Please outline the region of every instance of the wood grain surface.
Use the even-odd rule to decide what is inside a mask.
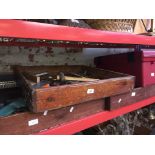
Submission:
[[[90,101],[92,102],[87,102],[80,104],[59,109],[45,112],[35,114],[30,112],[19,113],[17,114],[6,117],[0,117],[0,132],[1,136],[3,134],[7,135],[12,134],[31,134],[42,131],[43,130],[55,127],[66,123],[72,121],[77,120],[84,117],[100,112],[104,111],[105,108],[104,99],[99,99],[101,100]],[[29,125],[30,121],[31,123],[31,124],[36,121],[37,120],[38,120],[38,124],[37,124],[30,126]]]
[[[141,101],[145,99],[150,97],[155,96],[155,85],[149,85],[149,86],[137,88],[133,89],[131,92],[122,94],[109,97],[105,99],[106,109],[107,110],[111,110],[118,109],[118,108],[132,104],[136,102]]]
[[[49,110],[56,109],[85,102],[98,99],[107,97],[113,95],[119,94],[131,91],[134,87],[134,78],[135,77],[124,74],[106,70],[94,68],[83,66],[41,66],[25,67],[18,66],[16,69],[20,75],[22,83],[24,95],[27,101],[27,103],[30,103],[30,109],[34,112],[41,112],[45,110]],[[87,72],[87,76],[91,78],[95,78],[99,79],[99,80],[88,82],[82,82],[75,84],[69,84],[56,86],[52,86],[48,88],[40,88],[34,89],[32,86],[30,81],[24,77],[23,72],[27,72],[26,71],[32,74],[37,73],[46,72],[51,73],[53,77],[57,75],[58,73],[62,72],[65,74],[73,72],[79,74],[83,72]]]

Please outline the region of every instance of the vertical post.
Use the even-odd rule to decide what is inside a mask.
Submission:
[[[135,52],[141,52],[142,46],[140,45],[136,45],[134,49],[135,49]]]

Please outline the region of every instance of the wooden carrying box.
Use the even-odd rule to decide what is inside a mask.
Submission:
[[[79,104],[72,106],[65,107],[60,109],[49,111],[48,111],[41,113],[33,114],[35,113],[27,112],[19,113],[5,117],[0,117],[0,133],[1,135],[18,134],[35,134],[43,130],[46,130],[50,128],[54,128],[60,125],[76,120],[86,117],[90,115],[95,114],[99,112],[103,112],[105,108],[105,103],[104,99],[99,99],[101,100],[90,101],[92,102],[87,102]]]
[[[155,84],[155,51],[141,50],[143,51],[137,52],[136,51],[134,52],[124,53],[120,54],[112,55],[97,57],[95,58],[94,62],[96,66],[96,67],[100,68],[109,69],[118,72],[120,72],[132,75],[136,77],[136,87],[143,87],[148,85]]]
[[[30,109],[34,112],[40,112],[51,109],[56,109],[80,103],[98,99],[103,98],[110,96],[127,92],[131,91],[134,87],[134,77],[132,76],[101,69],[94,68],[83,66],[18,66],[14,67],[14,69],[20,76],[22,83],[23,90],[25,97],[26,100],[29,105]],[[85,73],[86,78],[88,81],[83,82],[79,82],[71,84],[60,85],[56,86],[51,86],[44,88],[42,87],[38,88],[34,88],[35,82],[31,82],[36,80],[34,75],[42,73],[46,73],[45,72],[47,73],[54,78],[59,74],[63,72],[64,76],[72,73],[80,75],[84,75]],[[89,81],[89,79],[93,79],[92,78],[96,80],[93,80]]]
[[[149,85],[149,86],[137,88],[133,89],[131,92],[122,94],[109,97],[105,99],[105,109],[108,110],[114,110],[125,106],[130,105],[137,102],[141,101],[150,97],[151,97],[155,96],[155,85]]]

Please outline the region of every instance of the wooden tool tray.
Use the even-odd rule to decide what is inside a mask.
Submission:
[[[30,108],[34,112],[43,112],[41,111],[56,109],[80,103],[103,98],[110,96],[127,92],[131,91],[134,87],[134,77],[129,75],[124,74],[106,70],[94,68],[83,66],[14,66],[14,71],[19,75],[20,79],[22,85],[25,98]],[[54,86],[50,86],[42,87],[34,87],[38,81],[35,75],[43,73],[48,73],[52,78],[56,78],[58,74],[63,73],[66,77],[72,73],[84,76],[85,77],[81,79],[88,79],[82,82],[72,81],[73,83]]]

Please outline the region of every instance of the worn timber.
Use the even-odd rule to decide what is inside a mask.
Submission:
[[[150,86],[135,88],[130,92],[122,94],[109,97],[105,99],[106,109],[107,110],[113,110],[129,105],[134,103],[137,102],[141,101],[150,97],[151,97],[155,96],[155,85],[148,85]]]
[[[41,131],[47,129],[55,127],[71,121],[73,121],[95,114],[99,112],[103,112],[105,108],[105,103],[104,99],[99,99],[101,100],[97,100],[93,101],[66,107],[60,109],[49,111],[44,112],[35,114],[30,112],[19,113],[5,117],[0,117],[0,133],[1,135],[18,134],[33,134]],[[36,124],[29,123],[31,122],[35,122],[36,120]],[[38,124],[37,122],[38,120]]]
[[[21,78],[24,95],[26,100],[29,105],[31,110],[34,112],[41,112],[45,110],[59,109],[60,108],[85,102],[99,99],[114,95],[123,93],[131,91],[134,87],[134,77],[129,75],[124,74],[110,71],[101,69],[94,68],[83,66],[28,66],[23,67],[21,66],[16,66],[15,71],[19,74]],[[31,81],[23,75],[27,72],[32,74],[36,74],[42,72],[47,72],[53,76],[51,77],[54,77],[61,72],[65,74],[73,72],[76,73],[86,72],[88,77],[92,78],[99,79],[94,81],[88,82],[81,82],[74,84],[68,84],[64,85],[52,86],[45,88],[34,88]]]

